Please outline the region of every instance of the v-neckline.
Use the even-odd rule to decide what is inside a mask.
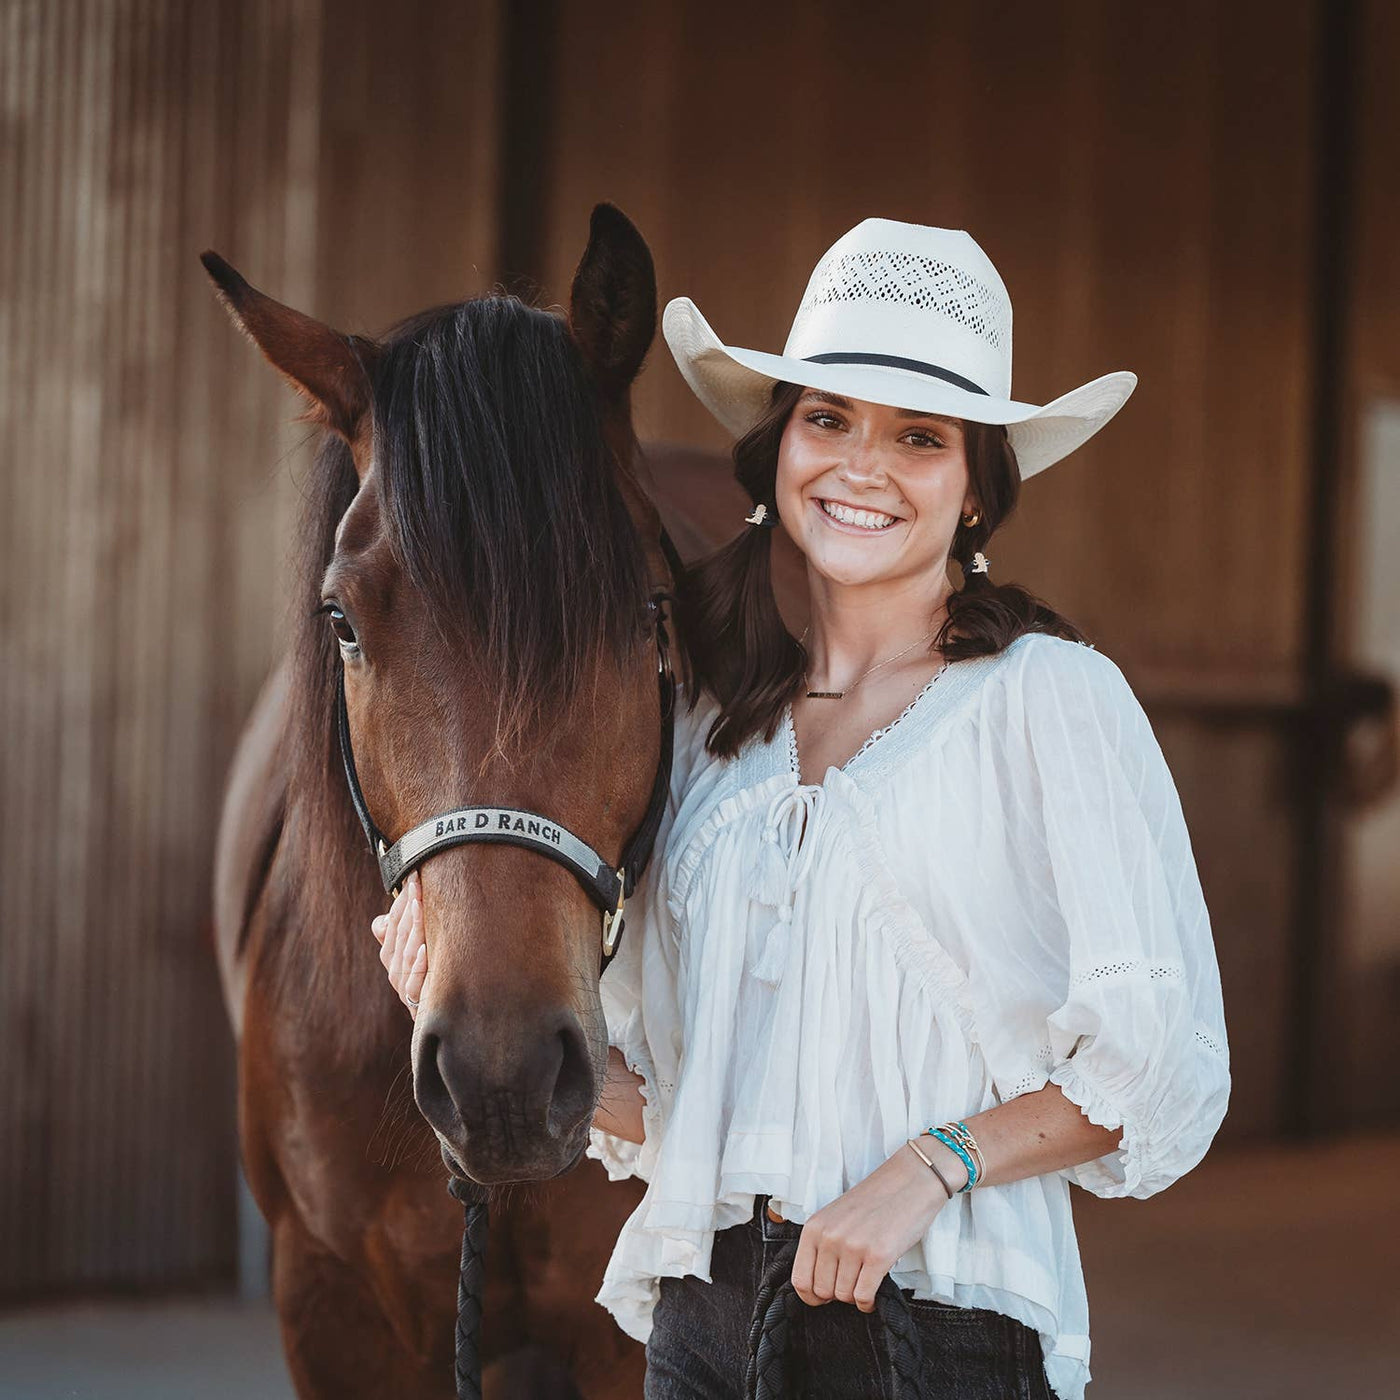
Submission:
[[[804,784],[801,773],[801,762],[791,700],[784,705],[782,731],[785,736],[788,768],[797,785],[804,787],[822,787],[827,773],[834,769],[842,774],[848,774],[854,765],[912,713],[935,687],[949,669],[951,663],[946,661],[898,714],[887,723],[874,729],[852,755],[841,765],[830,764],[817,782]]]

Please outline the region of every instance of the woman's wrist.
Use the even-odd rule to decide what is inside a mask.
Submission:
[[[969,1175],[965,1162],[958,1154],[939,1138],[925,1132],[917,1138],[919,1148],[936,1166],[956,1194],[966,1185]]]

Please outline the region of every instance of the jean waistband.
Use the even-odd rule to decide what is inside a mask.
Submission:
[[[769,1241],[795,1240],[801,1236],[802,1223],[782,1219],[775,1221],[769,1216],[769,1205],[772,1197],[763,1193],[755,1196],[754,1209],[750,1221],[750,1226],[757,1226],[764,1240]]]

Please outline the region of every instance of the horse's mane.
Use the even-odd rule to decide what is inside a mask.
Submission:
[[[501,294],[425,310],[390,329],[370,367],[376,456],[385,529],[404,576],[424,593],[438,625],[466,650],[497,696],[497,751],[518,754],[557,720],[607,656],[624,662],[651,639],[644,608],[647,583],[643,547],[616,483],[596,397],[578,350],[561,318]],[[294,547],[287,767],[290,836],[318,850],[324,878],[353,889],[371,870],[345,789],[333,720],[339,654],[325,617],[314,615],[339,522],[359,489],[349,447],[329,432],[312,462]],[[344,949],[349,932],[335,929],[326,942]],[[323,961],[316,975],[336,975]]]

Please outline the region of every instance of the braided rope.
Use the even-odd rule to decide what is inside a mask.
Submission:
[[[789,1344],[803,1305],[790,1277],[799,1241],[784,1241],[762,1279],[757,1292],[749,1336],[749,1355],[745,1378],[745,1400],[797,1400],[798,1390],[789,1388]],[[894,1383],[892,1400],[923,1400],[923,1346],[907,1300],[888,1274],[882,1281],[876,1295],[876,1309],[884,1325],[884,1338]]]
[[[488,1239],[489,1213],[486,1201],[470,1183],[453,1176],[449,1182],[449,1193],[463,1205],[465,1218],[458,1287],[458,1306],[455,1333],[455,1400],[482,1400],[481,1326],[485,1285],[485,1258]]]
[[[782,1244],[760,1283],[750,1327],[744,1391],[747,1400],[797,1400],[798,1390],[789,1388],[789,1345],[805,1306],[792,1284],[791,1273],[799,1242],[792,1239]],[[455,1331],[455,1400],[482,1400],[481,1328],[485,1285],[485,1260],[489,1227],[489,1209],[484,1195],[473,1184],[454,1176],[449,1182],[449,1193],[463,1205],[465,1217],[458,1288],[458,1309]],[[894,1381],[893,1400],[923,1400],[923,1352],[915,1321],[900,1288],[886,1275],[876,1294],[876,1309],[884,1325],[884,1338]]]

